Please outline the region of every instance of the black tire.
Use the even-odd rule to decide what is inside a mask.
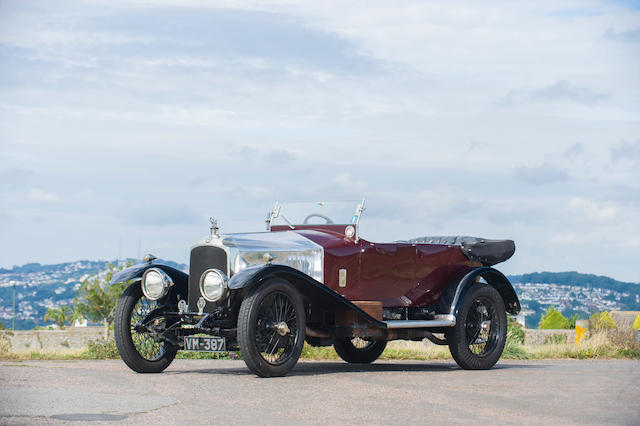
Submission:
[[[456,326],[446,333],[450,351],[454,359],[461,368],[471,370],[480,370],[492,368],[499,359],[503,351],[506,340],[507,330],[507,319],[503,300],[497,290],[488,284],[479,284],[471,287],[464,296],[457,317]]]
[[[114,335],[118,351],[125,364],[134,371],[140,373],[159,373],[166,369],[175,358],[178,348],[167,342],[156,342],[148,333],[140,333],[134,330],[135,324],[156,306],[157,302],[152,302],[144,297],[139,283],[134,283],[125,290],[119,300],[114,316]]]
[[[301,353],[305,338],[306,319],[302,298],[292,285],[282,279],[272,279],[253,289],[243,301],[239,310],[238,323],[238,341],[242,356],[247,366],[252,372],[261,377],[276,377],[286,375],[296,364]]]
[[[334,341],[334,347],[338,355],[345,361],[349,363],[371,363],[380,357],[387,344],[387,341],[376,341],[359,338],[354,338],[352,339],[342,339]]]

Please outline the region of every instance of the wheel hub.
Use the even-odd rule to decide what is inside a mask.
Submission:
[[[281,322],[274,324],[274,328],[279,335],[281,336],[285,336],[285,335],[290,333],[290,329],[285,321],[281,321]]]

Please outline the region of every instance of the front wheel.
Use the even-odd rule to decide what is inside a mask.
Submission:
[[[377,359],[381,355],[385,348],[387,343],[386,341],[376,341],[364,339],[357,337],[350,339],[342,339],[334,341],[334,347],[338,355],[345,361],[349,363],[371,363]]]
[[[171,364],[177,352],[177,347],[169,343],[154,338],[148,332],[138,331],[136,327],[153,309],[157,308],[157,302],[148,300],[143,294],[139,283],[134,283],[125,290],[119,300],[114,317],[114,335],[118,351],[125,364],[138,373],[156,373],[161,372]],[[161,317],[154,320],[154,327],[161,330],[165,327],[165,320]]]
[[[240,308],[238,319],[238,341],[243,359],[250,370],[260,377],[267,377],[284,376],[295,366],[301,353],[305,338],[306,321],[303,303],[300,295],[291,284],[286,281],[278,279],[273,279],[254,289],[243,301]]]
[[[449,330],[446,334],[451,354],[458,365],[464,369],[473,370],[489,369],[497,362],[503,351],[506,340],[507,328],[507,321],[503,299],[496,289],[489,285],[473,285],[464,297],[458,313],[456,326]]]

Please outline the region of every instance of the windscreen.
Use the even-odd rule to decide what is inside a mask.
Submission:
[[[357,200],[349,200],[345,201],[324,201],[314,202],[278,203],[271,214],[272,221],[271,225],[286,225],[290,226],[301,225],[320,225],[329,224],[344,225],[357,223],[358,219],[358,212],[361,201]]]

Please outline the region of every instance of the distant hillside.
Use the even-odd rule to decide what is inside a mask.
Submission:
[[[575,272],[536,272],[527,274],[509,276],[520,299],[523,310],[527,313],[526,320],[526,326],[530,328],[536,328],[541,316],[548,307],[552,305],[559,309],[567,317],[574,315],[586,320],[593,312],[616,310],[640,310],[640,284],[631,283],[618,281],[609,277]]]
[[[572,272],[538,272],[527,274],[509,276],[521,301],[523,308],[529,312],[526,319],[528,327],[536,327],[541,314],[551,305],[555,306],[567,316],[576,314],[585,319],[594,311],[618,309],[625,310],[640,310],[640,285],[618,281],[608,277]],[[27,329],[43,324],[44,315],[49,307],[54,307],[64,304],[71,304],[76,290],[82,281],[106,270],[108,261],[98,261],[83,260],[51,265],[32,263],[7,269],[0,269],[0,321],[7,327],[11,327],[14,318],[13,311],[14,287],[16,299],[16,312],[15,325],[16,329]],[[186,272],[188,269],[187,265],[170,261],[158,260]],[[125,261],[110,261],[123,266]]]
[[[603,288],[613,290],[620,292],[634,292],[640,290],[640,284],[619,281],[609,277],[590,274],[584,274],[573,271],[569,272],[536,272],[519,275],[511,275],[507,277],[513,282],[526,283],[555,283],[553,284],[590,288]]]

